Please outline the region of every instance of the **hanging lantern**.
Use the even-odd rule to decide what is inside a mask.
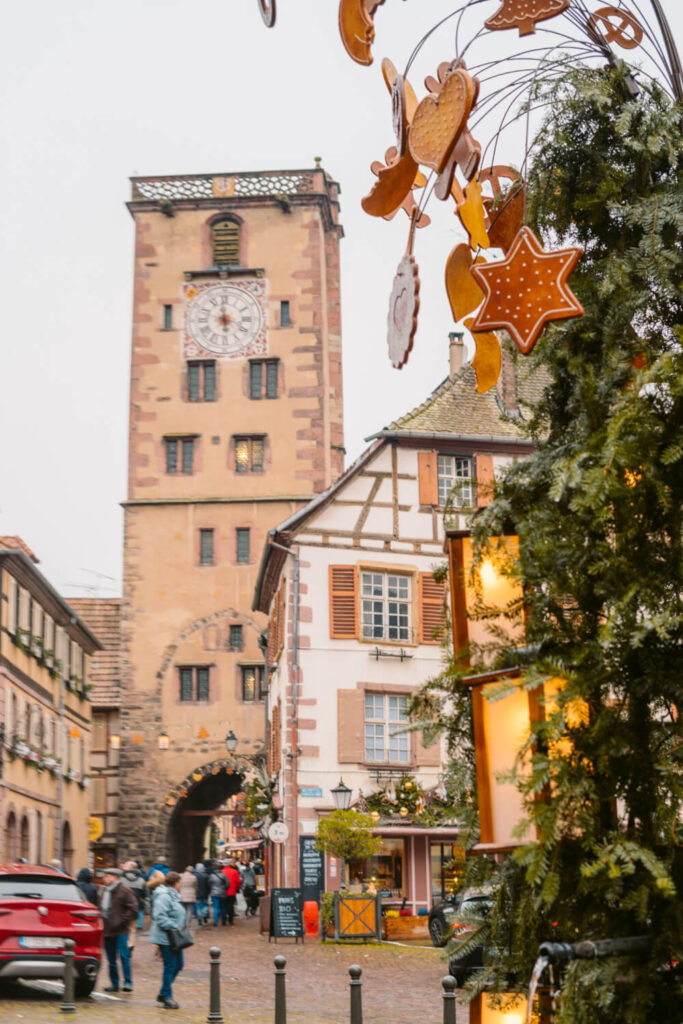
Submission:
[[[157,739],[157,745],[160,750],[168,750],[170,745],[170,738],[166,731],[162,730]]]
[[[506,997],[497,996],[490,993],[481,993],[470,1004],[470,1024],[525,1024],[527,1017],[527,999],[521,995],[512,1006],[503,1003],[503,1006],[499,1005],[501,998],[506,999]],[[537,1024],[539,1018],[534,1014],[531,1018],[532,1024]]]
[[[121,738],[119,734],[111,734],[109,738],[109,745],[112,750],[119,750],[121,746]]]

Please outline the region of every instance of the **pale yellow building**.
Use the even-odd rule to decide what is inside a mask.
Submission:
[[[224,742],[231,732],[238,740],[237,754],[253,754],[263,749],[266,714],[260,636],[267,620],[250,610],[258,560],[268,531],[326,488],[343,470],[338,187],[321,167],[305,170],[133,179],[129,209],[135,221],[135,263],[131,373],[128,498],[125,502],[124,589],[121,610],[121,662],[119,856],[139,856],[150,862],[162,856],[181,869],[208,853],[205,836],[213,813],[240,790],[241,778]]]
[[[35,566],[37,560],[19,538],[0,538],[0,824],[0,861],[13,861],[20,857],[35,864],[59,857],[69,872],[88,865],[88,800],[91,723],[89,664],[91,655],[101,647],[96,637]]]

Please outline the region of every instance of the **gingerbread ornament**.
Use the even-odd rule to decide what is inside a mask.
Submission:
[[[276,20],[276,0],[258,0],[258,6],[263,20],[267,27],[273,27]]]
[[[435,188],[436,195],[443,200],[450,193],[455,167],[453,152],[459,137],[465,126],[476,95],[475,81],[463,70],[459,68],[447,76],[437,97],[430,95],[422,99],[415,112],[409,133],[409,148],[415,160],[419,163],[433,168],[439,175]]]
[[[399,73],[389,58],[384,58],[381,66],[384,79],[392,99],[392,120],[397,142],[397,148],[400,155],[404,156],[406,152],[408,131],[418,104],[416,95],[409,81]]]
[[[413,345],[418,319],[420,282],[418,267],[412,252],[415,223],[415,213],[412,220],[407,249],[399,264],[395,276],[390,297],[387,324],[387,343],[390,359],[393,366],[398,369],[405,365]]]
[[[361,206],[369,215],[391,220],[400,209],[404,209],[410,219],[416,206],[412,190],[416,188],[423,188],[426,184],[426,180],[419,170],[410,153],[399,159],[396,147],[390,147],[385,154],[386,166],[378,161],[372,162],[371,170],[378,178],[370,193],[361,200]],[[424,212],[417,217],[416,228],[427,227],[432,221]]]
[[[490,241],[486,229],[486,214],[482,197],[482,186],[476,178],[465,187],[463,193],[458,186],[453,188],[453,193],[456,198],[456,212],[469,237],[469,244],[471,249],[490,248]]]
[[[340,0],[338,18],[340,35],[344,46],[351,58],[356,62],[366,66],[372,64],[373,60],[371,48],[375,36],[374,27],[374,11],[386,1],[384,0]]]
[[[445,285],[453,317],[456,322],[472,313],[482,302],[485,294],[469,272],[474,260],[468,243],[460,243],[450,252],[445,269]],[[478,256],[476,262],[481,263],[485,262],[484,257]]]
[[[598,34],[602,35],[607,43],[613,42],[625,49],[633,49],[639,46],[642,41],[644,33],[640,24],[629,11],[609,5],[596,10],[589,16],[589,27],[593,27]],[[618,19],[618,24],[612,23]],[[600,25],[604,31],[600,32]],[[626,33],[629,29],[631,34]]]
[[[511,167],[497,165],[480,171],[479,178],[483,186],[491,191],[492,196],[484,195],[483,201],[486,212],[486,228],[491,246],[507,252],[523,224],[524,212],[524,188],[520,174]],[[503,185],[504,180],[510,182],[506,189]]]
[[[569,8],[571,0],[502,0],[502,5],[496,13],[485,21],[486,28],[493,30],[502,30],[518,27],[520,37],[534,33],[536,22],[554,17]]]
[[[475,332],[471,330],[474,320],[471,318],[465,321],[465,327],[471,331],[475,347],[475,353],[471,361],[477,381],[476,391],[481,394],[485,393],[495,386],[499,378],[502,364],[502,355],[499,341],[495,332]]]
[[[532,350],[545,325],[550,322],[582,315],[584,310],[569,287],[567,281],[582,253],[582,249],[576,247],[546,252],[529,227],[523,226],[519,232],[505,259],[471,267],[470,273],[484,290],[485,300],[472,325],[472,331],[506,329],[522,353],[526,355]]]

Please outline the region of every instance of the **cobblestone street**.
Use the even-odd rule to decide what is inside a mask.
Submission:
[[[104,961],[93,998],[77,1001],[76,1018],[91,1023],[131,1024],[168,1019],[184,1024],[199,1024],[207,1018],[209,993],[209,947],[215,944],[221,948],[221,981],[222,1011],[226,1024],[272,1024],[274,991],[273,958],[280,953],[287,959],[287,1024],[311,1024],[315,1022],[349,1023],[349,966],[356,962],[362,967],[364,1024],[438,1024],[442,1019],[441,979],[447,971],[436,949],[413,946],[383,945],[348,947],[308,939],[304,945],[287,940],[269,943],[267,937],[259,935],[257,920],[238,918],[234,927],[205,928],[196,933],[196,944],[187,952],[186,966],[174,986],[174,996],[181,1006],[177,1011],[164,1010],[155,1001],[161,977],[161,965],[145,935],[140,936],[133,958],[134,993],[113,997],[102,992],[109,979]],[[62,988],[60,982],[37,982],[31,985],[14,985],[0,990],[0,1021],[4,1024],[17,1021],[36,1022],[65,1020],[59,1009]],[[459,1006],[457,1024],[468,1024],[468,1010]]]

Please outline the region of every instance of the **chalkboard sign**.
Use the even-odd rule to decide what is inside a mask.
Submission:
[[[271,907],[270,936],[276,939],[281,937],[286,938],[304,939],[304,932],[302,914],[303,905],[302,892],[301,888],[272,888],[271,893]]]
[[[318,904],[324,887],[324,867],[323,852],[315,847],[316,836],[300,836],[300,884],[303,894],[303,902],[315,900]]]

